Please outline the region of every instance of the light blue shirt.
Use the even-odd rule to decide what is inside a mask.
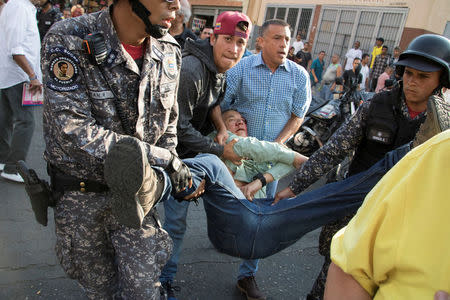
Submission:
[[[274,141],[281,132],[290,118],[292,113],[298,117],[303,118],[309,107],[311,100],[311,92],[309,76],[304,68],[297,64],[287,59],[283,64],[278,67],[274,73],[267,67],[263,61],[261,53],[242,59],[236,66],[227,71],[227,87],[224,99],[221,105],[223,111],[229,109],[235,109],[241,113],[248,123],[248,134],[261,140]]]

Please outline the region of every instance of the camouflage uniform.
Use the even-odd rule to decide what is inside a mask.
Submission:
[[[295,176],[289,186],[295,194],[299,194],[325,174],[331,170],[345,158],[355,152],[364,137],[365,127],[365,123],[368,117],[370,101],[362,104],[349,121],[338,129],[325,145],[314,153]],[[334,234],[347,224],[353,216],[353,214],[342,219],[330,224],[325,225],[322,229],[319,240],[319,252],[325,259],[324,263],[311,291],[306,298],[309,300],[323,299],[324,290],[328,268],[331,262],[330,257],[330,250],[331,240]],[[411,118],[404,99],[401,100],[401,112],[409,121]],[[420,119],[425,113],[425,111],[414,118]]]
[[[114,143],[126,136],[119,116],[121,111],[133,131],[133,135],[143,141],[147,150],[149,163],[153,166],[166,167],[176,146],[176,126],[178,118],[178,109],[176,97],[181,59],[179,47],[169,34],[160,39],[148,38],[146,42],[146,50],[141,62],[136,63],[121,45],[111,20],[110,11],[106,10],[78,18],[61,21],[54,25],[47,34],[42,47],[42,67],[44,75],[45,102],[43,120],[46,146],[44,157],[52,167],[68,175],[84,180],[89,180],[104,184],[103,165],[106,154]],[[60,198],[55,209],[56,234],[57,238],[56,251],[62,267],[70,277],[79,281],[90,299],[110,299],[114,297],[129,299],[154,299],[160,294],[156,287],[161,269],[170,255],[172,244],[168,235],[160,226],[157,216],[153,210],[145,217],[142,228],[138,230],[119,225],[111,213],[109,193],[95,193],[76,191],[66,191]],[[101,32],[105,38],[108,55],[101,67],[93,66],[82,47],[83,37],[92,32]],[[65,76],[60,76],[58,72],[63,66],[60,62],[66,63]],[[119,103],[114,102],[115,95]]]

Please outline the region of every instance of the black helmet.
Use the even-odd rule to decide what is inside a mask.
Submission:
[[[429,72],[443,70],[441,77],[441,85],[450,89],[450,40],[442,36],[433,34],[425,34],[415,38],[408,46],[406,50],[399,56],[399,60],[395,65],[404,67],[399,72],[401,76],[406,66],[422,71]]]

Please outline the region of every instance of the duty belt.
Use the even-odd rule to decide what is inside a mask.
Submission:
[[[51,184],[52,190],[63,193],[66,191],[79,191],[85,193],[89,192],[96,193],[103,193],[108,191],[108,186],[105,184],[96,181],[80,179],[76,177],[63,173],[58,170],[50,165],[48,165],[48,172],[50,176],[51,180]]]

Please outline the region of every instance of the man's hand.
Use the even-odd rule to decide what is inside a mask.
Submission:
[[[262,188],[262,184],[260,180],[255,180],[253,181],[240,187],[241,190],[247,200],[252,201],[254,198],[255,193]]]
[[[309,158],[297,152],[295,152],[293,165],[296,169],[300,169],[300,168],[304,162],[306,162],[308,159]]]
[[[192,187],[192,176],[189,167],[180,159],[177,156],[173,155],[171,160],[168,165],[165,169],[169,176],[175,193],[178,193],[186,189],[186,187]]]
[[[450,300],[450,296],[447,292],[443,291],[440,291],[436,292],[434,296],[434,300]]]
[[[216,142],[221,145],[225,145],[226,141],[227,140],[229,135],[227,130],[219,130],[214,140]]]
[[[277,193],[275,197],[275,199],[271,205],[274,205],[280,201],[280,200],[293,197],[296,196],[293,192],[289,187],[288,187],[283,190]]]
[[[30,92],[34,95],[38,93],[42,93],[42,86],[41,82],[37,79],[34,79],[30,81]]]
[[[222,155],[223,158],[229,160],[234,164],[236,165],[240,165],[242,164],[241,159],[242,161],[242,157],[238,156],[234,151],[234,147],[233,149],[234,143],[235,145],[238,140],[237,139],[233,139],[233,140],[226,144],[225,143],[224,150],[224,151]]]
[[[206,181],[207,180],[203,179],[195,191],[191,194],[183,198],[184,200],[188,201],[192,199],[195,199],[203,194],[205,190]]]

